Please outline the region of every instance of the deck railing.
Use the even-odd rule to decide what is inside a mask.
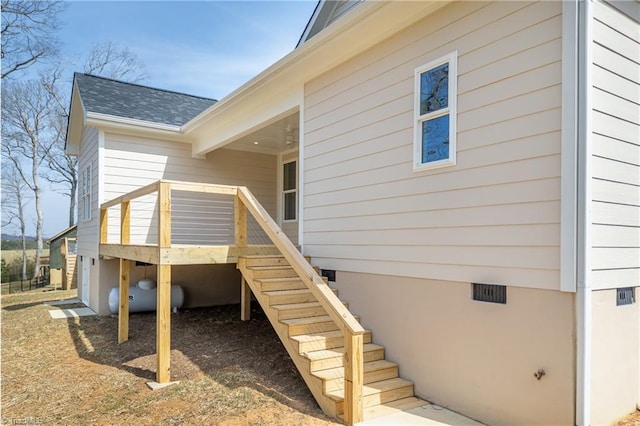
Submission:
[[[156,245],[160,248],[171,248],[171,191],[187,191],[231,195],[235,197],[234,206],[234,231],[236,247],[246,247],[248,243],[247,229],[248,211],[251,215],[299,276],[344,335],[344,377],[345,381],[344,398],[344,414],[346,423],[352,424],[363,420],[362,390],[363,386],[363,337],[365,330],[333,292],[284,233],[258,200],[246,187],[192,183],[162,180],[141,188],[102,204],[100,212],[100,244],[107,244],[108,230],[108,209],[119,205],[121,210],[120,219],[120,245],[130,244],[131,214],[131,200],[157,192],[158,240]],[[159,371],[168,371],[168,366],[159,361]],[[160,292],[158,298],[158,306],[162,306]],[[166,381],[169,377],[159,377],[159,381]],[[164,327],[168,322],[168,317],[165,321],[160,321]],[[162,333],[158,332],[158,339],[163,338]],[[165,347],[158,341],[158,348]],[[166,278],[158,277],[159,282]],[[159,273],[163,270],[160,264]],[[121,288],[125,293],[128,289]]]

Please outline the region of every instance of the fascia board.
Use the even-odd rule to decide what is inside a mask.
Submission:
[[[86,120],[86,111],[75,80],[73,81],[72,94],[70,102],[69,117],[67,124],[67,132],[65,138],[65,145],[64,149],[66,154],[72,156],[79,155],[79,149],[82,137],[82,130],[84,127]]]
[[[92,126],[100,129],[106,132],[123,133],[128,135],[152,138],[157,138],[185,143],[192,143],[191,139],[187,138],[178,126],[155,123],[146,121],[120,117],[104,114],[92,112],[88,112],[85,122],[85,126]]]

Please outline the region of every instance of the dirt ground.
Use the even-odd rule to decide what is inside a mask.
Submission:
[[[48,310],[59,308],[42,305],[44,301],[76,297],[75,291],[40,292],[2,295],[2,420],[1,424],[90,425],[302,425],[335,425],[321,412],[260,308],[254,306],[251,321],[240,322],[239,305],[182,311],[172,316],[172,379],[181,383],[156,391],[148,390],[146,382],[155,380],[155,314],[132,314],[130,321],[130,341],[117,345],[117,317],[87,317],[51,320]]]
[[[172,316],[172,379],[181,383],[158,391],[148,390],[146,382],[155,380],[155,314],[132,314],[130,321],[130,341],[117,345],[117,317],[87,317],[52,320],[47,310],[60,308],[45,306],[43,302],[76,297],[76,290],[48,292],[38,291],[2,296],[1,424],[44,425],[336,425],[321,412],[260,308],[254,305],[250,322],[239,321],[239,305],[182,311]],[[634,413],[617,422],[614,426],[640,426],[640,413]]]

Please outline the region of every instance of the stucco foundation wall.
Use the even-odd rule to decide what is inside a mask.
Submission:
[[[183,308],[191,308],[239,303],[240,299],[240,274],[235,264],[223,264],[219,265],[200,265],[172,266],[172,284],[179,285],[183,288],[185,298]],[[99,315],[109,315],[108,302],[109,291],[114,287],[118,287],[119,273],[119,259],[113,260],[101,260],[100,265],[100,294],[108,295],[100,298],[98,306]],[[132,266],[130,273],[130,285],[134,287],[141,278],[156,279],[157,266],[153,265],[148,266]]]
[[[537,424],[574,425],[574,294],[553,291],[508,287],[506,305],[472,301],[470,283],[450,282],[338,271],[335,285],[341,299],[347,301],[352,312],[361,316],[362,325],[373,332],[373,341],[386,347],[386,359],[399,363],[401,377],[414,381],[416,395],[491,425]],[[544,369],[546,374],[539,382],[533,375],[539,369]]]
[[[593,331],[592,340],[593,344],[592,361],[592,424],[609,424],[618,418],[635,410],[636,404],[640,404],[640,335],[638,329],[640,322],[640,304],[636,302],[640,296],[640,289],[635,287],[635,304],[621,306],[616,306],[616,289],[596,291],[592,292],[593,302]]]

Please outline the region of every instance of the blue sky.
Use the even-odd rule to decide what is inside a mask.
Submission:
[[[142,84],[160,88],[220,99],[293,50],[316,5],[316,0],[291,1],[69,1],[58,36],[61,43],[61,53],[71,60],[85,57],[93,43],[112,41],[128,48],[138,56],[145,65],[149,79]],[[67,198],[51,190],[47,190],[42,198],[45,211],[44,237],[52,236],[67,226],[67,209],[60,207],[68,205]],[[36,232],[33,220],[29,220],[27,233],[32,235]]]
[[[64,25],[60,34],[64,52],[70,56],[83,56],[94,42],[111,40],[129,48],[144,62],[150,78],[145,84],[220,99],[295,48],[297,42],[316,4],[314,0],[291,1],[122,1],[118,2],[88,1],[71,1],[64,17]]]

